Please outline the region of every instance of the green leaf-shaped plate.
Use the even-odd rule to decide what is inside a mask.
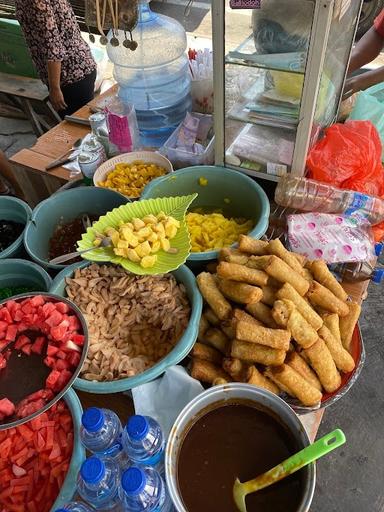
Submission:
[[[85,259],[98,262],[111,262],[120,265],[128,271],[140,275],[149,275],[164,274],[177,269],[187,260],[191,250],[190,237],[185,218],[188,208],[198,194],[186,196],[158,198],[138,201],[120,206],[99,219],[83,236],[77,244],[80,251],[92,248],[97,233],[103,233],[106,228],[110,227],[117,228],[120,221],[128,222],[135,218],[142,218],[150,214],[156,215],[162,211],[166,214],[176,218],[180,223],[180,227],[175,237],[171,241],[171,247],[179,249],[176,254],[167,253],[161,250],[157,253],[158,258],[155,267],[144,269],[140,265],[120,256],[115,255],[112,248],[97,248],[81,256]]]

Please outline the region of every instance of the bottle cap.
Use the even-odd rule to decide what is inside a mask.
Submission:
[[[149,428],[149,424],[147,418],[143,416],[139,415],[133,415],[129,420],[126,427],[129,437],[135,440],[142,440],[148,432]]]
[[[90,432],[96,432],[101,429],[105,419],[102,409],[95,407],[91,407],[84,412],[82,416],[82,424],[85,429]]]
[[[55,512],[68,512],[68,509],[62,508],[58,509],[57,508]]]
[[[125,491],[127,495],[136,495],[140,493],[144,489],[147,482],[146,476],[145,472],[141,469],[137,467],[131,467],[123,473],[121,483],[122,481],[122,487],[124,491]]]
[[[379,268],[381,269],[375,269],[372,275],[371,279],[373,283],[377,284],[381,284],[384,279],[384,268]]]
[[[375,246],[375,255],[378,257],[380,257],[383,251],[384,247],[384,243],[376,243]]]
[[[81,467],[80,473],[83,480],[87,483],[91,484],[95,484],[99,482],[103,478],[105,474],[105,466],[102,460],[96,457],[90,457],[84,461]]]

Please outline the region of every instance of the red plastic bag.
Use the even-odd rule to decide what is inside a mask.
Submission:
[[[382,151],[382,145],[377,129],[370,121],[349,121],[344,124],[335,124],[325,130],[325,136],[315,144],[308,156],[307,164],[311,177],[319,181],[330,183],[340,188],[354,190],[380,197],[384,197],[384,169],[381,161]]]

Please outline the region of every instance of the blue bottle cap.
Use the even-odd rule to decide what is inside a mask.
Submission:
[[[147,433],[149,429],[149,424],[145,416],[138,415],[133,415],[129,420],[127,424],[126,429],[130,438],[134,440],[140,440],[144,438]]]
[[[381,284],[381,283],[384,279],[384,268],[379,268],[381,269],[375,269],[372,275],[371,279],[373,283],[377,284]]]
[[[146,476],[145,472],[141,469],[137,467],[131,467],[123,473],[121,483],[122,487],[126,494],[131,496],[133,495],[137,495],[142,492],[147,482]]]
[[[68,509],[62,508],[60,509],[58,509],[54,512],[68,512]]]
[[[378,257],[380,257],[383,251],[384,247],[384,243],[376,243],[375,246],[375,255]]]
[[[84,412],[82,416],[82,424],[85,429],[90,432],[96,432],[101,429],[105,419],[104,414],[102,410],[96,407],[91,407]]]
[[[81,467],[80,473],[83,480],[87,483],[91,484],[95,484],[99,482],[103,478],[105,474],[105,466],[102,460],[96,457],[90,457],[84,461]]]

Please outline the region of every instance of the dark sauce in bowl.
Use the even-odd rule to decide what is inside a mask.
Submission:
[[[49,260],[53,259],[57,257],[77,251],[77,242],[82,239],[82,234],[86,232],[81,215],[71,221],[64,224],[60,223],[55,229],[49,243]],[[80,256],[73,259],[68,263],[71,264],[77,262],[83,261]],[[89,215],[89,218],[92,223],[99,219],[94,215]]]
[[[302,448],[289,430],[270,414],[249,405],[231,403],[210,411],[195,422],[186,435],[180,450],[178,462],[178,486],[185,508],[190,512],[237,512],[233,499],[232,490],[236,476],[243,482],[252,479],[275,466]],[[275,484],[246,497],[247,512],[298,512],[302,500],[304,486],[303,469]]]
[[[0,219],[0,253],[6,249],[15,242],[24,230],[25,225],[20,223],[9,220]]]

